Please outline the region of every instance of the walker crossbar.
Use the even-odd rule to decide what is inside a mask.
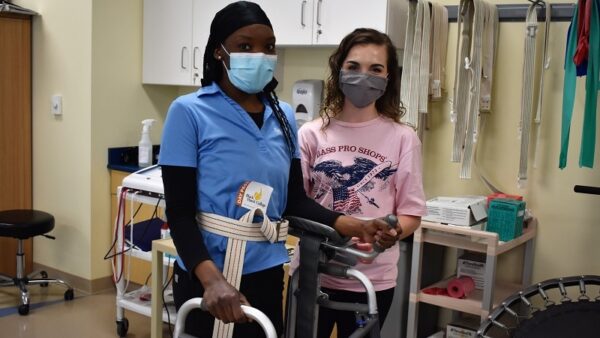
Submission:
[[[183,333],[186,318],[190,311],[198,308],[207,311],[201,297],[193,298],[185,302],[178,310],[175,328],[173,338],[186,338],[191,336]],[[272,323],[264,313],[257,309],[243,304],[241,307],[246,316],[256,321],[261,326],[265,333],[267,338],[277,338],[276,331]]]

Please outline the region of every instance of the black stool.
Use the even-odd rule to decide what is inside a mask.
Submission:
[[[68,287],[64,294],[64,300],[72,300],[74,297],[74,290],[65,282],[58,279],[49,279],[46,271],[35,272],[27,276],[24,275],[25,265],[24,260],[23,241],[34,236],[41,235],[53,239],[55,239],[45,234],[49,232],[54,228],[55,221],[53,216],[45,212],[34,210],[8,210],[4,211],[0,211],[0,237],[10,237],[18,239],[18,247],[16,255],[17,263],[16,277],[7,276],[0,274],[0,287],[11,286],[19,287],[21,295],[21,304],[18,308],[19,315],[27,315],[29,312],[29,293],[26,286],[29,284],[38,284],[43,287],[48,286],[48,283],[56,283]],[[41,278],[31,279],[37,275],[41,275]]]

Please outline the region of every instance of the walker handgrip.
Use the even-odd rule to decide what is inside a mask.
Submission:
[[[338,277],[347,278],[348,278],[348,274],[347,273],[348,267],[340,265],[334,264],[320,264],[319,267],[319,272]]]
[[[378,254],[378,252],[372,251],[365,251],[353,248],[352,246],[338,246],[334,245],[325,242],[320,244],[325,248],[329,248],[333,250],[352,255],[364,260],[369,261],[373,260]]]
[[[396,229],[398,221],[397,217],[392,214],[388,214],[384,219],[388,224],[389,228],[394,229]],[[379,253],[384,251],[385,249],[375,242],[374,244],[373,242],[373,249]]]
[[[202,310],[207,311],[206,307],[201,297],[197,297],[188,300],[181,306],[177,312],[177,317],[173,337],[178,338],[182,337],[186,317],[191,310],[199,308]],[[246,305],[241,305],[241,307],[246,316],[256,321],[261,326],[265,333],[267,338],[277,338],[277,335],[274,326],[268,317],[264,313],[257,309]]]
[[[395,215],[391,214],[390,214],[386,216],[384,220],[387,222],[389,227],[395,229],[396,229],[398,223],[398,219]],[[398,234],[402,233],[401,232],[401,229],[400,229]],[[397,230],[398,232],[398,229]]]

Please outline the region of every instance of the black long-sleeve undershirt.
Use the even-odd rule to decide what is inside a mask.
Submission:
[[[195,218],[197,210],[196,205],[197,193],[196,184],[196,168],[191,167],[171,166],[163,165],[162,174],[166,204],[166,213],[172,237],[178,253],[188,271],[192,272],[198,264],[211,258],[204,243],[202,234],[198,229]],[[297,216],[306,218],[332,227],[335,221],[341,214],[325,208],[307,196],[304,190],[302,172],[299,159],[293,159],[290,167],[287,202],[284,216]]]

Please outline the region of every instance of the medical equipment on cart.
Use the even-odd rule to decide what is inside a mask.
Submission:
[[[162,173],[160,165],[154,165],[135,172],[127,176],[123,179],[122,186],[125,188],[136,190],[140,192],[140,194],[151,195],[157,197],[164,195],[164,190],[162,180]]]
[[[117,214],[114,227],[114,241],[111,253],[104,257],[112,260],[113,276],[117,291],[116,298],[116,316],[117,334],[121,337],[126,337],[129,326],[128,320],[125,316],[124,310],[129,310],[150,317],[151,313],[150,302],[147,298],[147,287],[132,291],[128,290],[129,271],[124,259],[134,257],[148,261],[152,259],[150,252],[140,250],[134,243],[134,227],[144,223],[147,228],[150,221],[143,222],[136,222],[136,212],[143,204],[154,207],[150,220],[161,218],[165,216],[157,211],[164,210],[165,205],[160,165],[155,165],[140,170],[129,175],[123,179],[122,185],[117,188]],[[175,306],[167,305],[163,311],[162,317],[163,321],[173,322],[175,318]],[[174,261],[172,257],[165,257],[163,268],[165,271]],[[163,292],[168,304],[170,299],[169,292]],[[150,231],[144,229],[141,236],[149,236]],[[130,233],[129,240],[126,239],[125,230]],[[126,203],[131,204],[127,213],[126,211]],[[130,225],[127,231],[126,224]]]
[[[193,337],[184,333],[183,332],[186,318],[190,311],[199,308],[207,312],[201,297],[197,298],[193,298],[187,301],[179,308],[173,336],[174,338],[178,338]],[[277,338],[276,331],[271,321],[264,313],[257,309],[249,306],[243,305],[241,307],[246,315],[257,322],[263,329],[267,338]]]
[[[380,331],[375,291],[371,282],[363,273],[350,267],[357,263],[358,259],[372,261],[381,250],[376,249],[368,252],[355,248],[348,238],[343,237],[331,227],[298,217],[286,217],[290,222],[290,234],[300,237],[300,263],[298,268],[292,276],[288,287],[286,325],[286,338],[293,338],[316,337],[316,332],[319,307],[356,312],[358,328],[350,337],[354,338],[368,336],[372,338],[380,338]],[[320,290],[319,273],[327,274],[343,278],[354,278],[363,284],[367,293],[367,304],[361,304],[330,301],[327,295]],[[397,218],[390,214],[386,219],[390,227],[396,228]]]

